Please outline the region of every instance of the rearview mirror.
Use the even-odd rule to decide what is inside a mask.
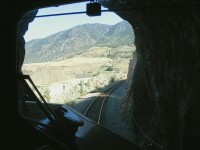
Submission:
[[[92,3],[88,3],[86,6],[86,14],[89,16],[100,16],[101,14],[101,4],[97,2],[90,2]]]

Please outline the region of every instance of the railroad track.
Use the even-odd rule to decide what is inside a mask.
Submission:
[[[84,115],[91,119],[99,124],[102,120],[102,115],[104,107],[105,104],[112,92],[115,90],[124,83],[124,81],[120,81],[120,82],[114,85],[108,89],[104,91],[99,95],[93,99],[86,109],[84,113]]]

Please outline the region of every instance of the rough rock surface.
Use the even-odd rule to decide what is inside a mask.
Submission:
[[[132,24],[136,37],[135,42],[137,54],[137,62],[128,95],[126,100],[127,106],[130,106],[128,110],[129,116],[133,117],[133,124],[135,119],[145,133],[155,141],[164,147],[162,149],[170,150],[200,149],[198,144],[200,140],[200,100],[200,43],[200,10],[199,6],[194,6],[199,2],[194,0],[189,1],[185,0],[160,1],[156,0],[146,1],[148,0],[131,0],[121,4],[117,1],[111,0],[107,3],[101,2],[105,7],[114,8],[121,8],[129,6],[143,8],[125,12],[121,11],[115,12],[120,16],[131,24]],[[134,125],[134,142],[144,148],[150,142]],[[144,9],[148,7],[150,9]]]

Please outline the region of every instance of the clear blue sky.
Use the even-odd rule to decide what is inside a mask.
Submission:
[[[43,38],[50,35],[60,31],[69,29],[73,27],[74,26],[87,23],[96,23],[107,24],[112,25],[122,21],[122,20],[119,16],[112,12],[102,12],[101,16],[91,17],[90,17],[85,14],[68,15],[64,16],[59,16],[40,18],[35,18],[34,21],[29,24],[29,28],[24,37],[26,42],[31,40],[34,39]],[[77,12],[82,11],[86,11],[86,3],[89,3],[87,2],[82,2],[84,3],[79,3],[67,5],[56,7],[43,8],[39,10],[37,15],[55,14],[60,13]],[[102,11],[103,10],[107,8],[102,7]]]

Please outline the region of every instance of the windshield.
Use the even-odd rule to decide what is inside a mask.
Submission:
[[[136,48],[134,44],[135,35],[132,26],[113,12],[106,12],[100,16],[90,17],[85,14],[81,14],[49,17],[37,17],[29,24],[29,28],[24,36],[25,42],[25,52],[24,61],[21,69],[23,74],[29,76],[30,80],[26,81],[37,98],[44,104],[47,102],[49,107],[48,111],[61,104],[66,105],[96,122],[117,133],[131,141],[129,133],[130,131],[129,127],[125,126],[126,122],[122,121],[120,110],[121,104],[131,83],[126,80],[132,76],[134,68],[128,65],[136,63]],[[51,8],[39,9],[37,16],[55,13],[62,13],[67,11],[72,12],[85,10],[86,3],[77,3],[79,4],[66,5],[55,8]],[[33,106],[33,100],[25,99],[28,108],[25,112],[21,112],[23,115],[39,120],[45,116],[44,109],[43,111]],[[120,130],[116,124],[120,119],[125,129]],[[105,116],[115,117],[112,121]],[[33,80],[33,84],[29,82]],[[95,104],[97,106],[91,108]],[[95,111],[100,108],[100,111]],[[127,133],[124,136],[124,131]],[[53,116],[46,116],[50,118]],[[104,102],[99,104],[100,101]]]

